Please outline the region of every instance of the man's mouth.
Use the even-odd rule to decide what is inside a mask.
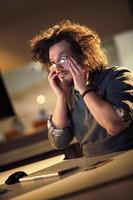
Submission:
[[[61,71],[57,73],[59,75],[57,76],[62,76],[67,74],[67,72],[65,71]]]

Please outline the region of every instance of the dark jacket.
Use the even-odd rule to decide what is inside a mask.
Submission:
[[[106,130],[102,127],[97,122],[88,109],[85,104],[78,91],[77,91],[72,87],[69,94],[68,103],[68,117],[69,121],[68,126],[63,129],[56,129],[52,124],[52,122],[49,118],[48,123],[48,136],[50,141],[53,146],[57,149],[63,148],[67,146],[73,138],[75,136],[79,142],[85,156],[93,156],[123,150],[129,149],[133,148],[133,72],[127,68],[121,67],[111,67],[113,68],[108,68],[102,71],[96,71],[92,81],[87,87],[92,87],[99,96],[106,101],[111,103],[113,108],[123,121],[125,127],[123,131],[117,135],[113,136],[109,135]]]

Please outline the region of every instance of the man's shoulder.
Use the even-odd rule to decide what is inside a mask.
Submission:
[[[110,69],[112,71],[117,71],[115,72],[124,71],[130,71],[131,73],[132,69],[131,68],[124,66],[114,66],[107,68]]]
[[[119,77],[124,75],[128,73],[133,73],[132,69],[127,67],[119,66],[112,66],[114,67],[109,67],[104,70],[103,70],[102,74],[105,75],[106,78],[107,76],[111,78],[112,76],[112,78],[118,76],[119,76]]]
[[[130,85],[132,81],[130,80],[133,80],[133,73],[131,69],[126,67],[116,66],[112,66],[114,67],[109,67],[103,70],[98,72],[95,77],[96,77],[96,84],[95,82],[97,88],[101,87],[106,88],[108,86],[113,84],[114,87],[115,85],[116,84],[120,84],[124,81],[122,80],[126,80],[127,83],[128,81]]]

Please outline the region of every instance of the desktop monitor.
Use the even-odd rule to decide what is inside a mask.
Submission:
[[[15,115],[13,107],[7,91],[6,87],[4,83],[4,81],[2,77],[2,75],[0,72],[0,121],[8,118]]]

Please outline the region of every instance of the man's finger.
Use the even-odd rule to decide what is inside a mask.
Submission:
[[[79,71],[75,66],[69,58],[68,62],[69,61],[70,66],[73,71],[73,72],[78,73],[79,73]]]
[[[74,65],[77,69],[81,71],[82,69],[82,68],[76,61],[73,57],[70,57],[70,60]]]

